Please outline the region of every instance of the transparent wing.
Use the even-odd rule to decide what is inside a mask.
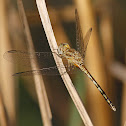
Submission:
[[[44,64],[45,61],[46,65],[52,65],[50,66],[54,65],[54,62],[53,57],[51,52],[34,52],[36,53],[27,52],[19,50],[11,50],[6,52],[5,52],[3,56],[4,58],[5,59],[9,61],[19,65],[30,66],[30,59],[32,59],[37,58],[37,59],[39,63],[40,64]]]
[[[76,25],[76,40],[77,52],[78,50],[84,59],[85,55],[85,54],[89,40],[91,35],[92,29],[92,28],[89,29],[84,38],[83,40],[83,36],[80,24],[80,20],[78,14],[77,9],[75,9],[75,13]]]
[[[34,74],[51,75],[59,75],[58,69],[55,65],[55,63],[53,59],[52,53],[50,52],[38,52],[32,53],[19,50],[12,50],[5,52],[3,56],[4,58],[5,59],[11,62],[15,63],[19,65],[28,66],[30,66],[30,61],[29,59],[33,58],[31,59],[37,58],[40,68],[41,69],[35,70],[30,70],[22,72],[16,73],[12,76],[25,76]],[[74,71],[75,67],[72,65],[68,64],[67,60],[63,59],[65,66],[65,67],[67,71],[65,71],[70,73],[70,74]],[[63,68],[63,66],[58,66],[61,68]],[[50,67],[53,66],[55,67]],[[60,64],[59,62],[58,64]]]
[[[82,53],[81,54],[83,58],[85,57],[88,43],[91,35],[92,29],[91,27],[86,34],[84,38],[84,47],[82,49]]]
[[[32,70],[21,72],[19,72],[12,75],[14,76],[25,76],[38,75],[60,75],[57,67],[55,65],[54,67],[44,68],[37,70]],[[73,66],[70,68],[66,66],[65,65],[66,71],[67,72],[70,74],[71,74],[75,73],[76,69],[75,70],[75,66]],[[62,73],[60,74],[62,75],[66,72]],[[61,68],[63,68],[62,66]]]

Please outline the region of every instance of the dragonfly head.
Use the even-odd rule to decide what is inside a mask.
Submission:
[[[70,48],[69,44],[65,43],[61,43],[59,46],[58,51],[59,55],[62,55],[66,50]]]

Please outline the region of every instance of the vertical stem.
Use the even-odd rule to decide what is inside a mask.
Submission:
[[[86,126],[91,126],[93,125],[85,109],[79,96],[78,95],[78,94],[74,87],[70,78],[66,72],[65,68],[61,70],[59,66],[59,71],[62,76],[61,76],[68,91],[76,107],[77,108],[80,115],[83,121]],[[46,35],[50,46],[52,52],[54,52],[54,50],[57,54],[56,49],[58,48],[54,34],[52,28],[48,14],[45,2],[44,0],[36,0],[37,5],[38,9],[41,19]],[[60,61],[60,65],[63,66],[63,63],[61,63],[62,61],[57,55],[53,54],[56,64],[57,64],[57,66]],[[66,74],[61,74],[64,73]]]
[[[84,36],[86,32],[91,26],[93,30],[90,41],[88,45],[88,46],[86,54],[86,65],[88,69],[93,76],[100,85],[105,91],[106,92],[105,88],[107,85],[107,78],[105,70],[104,62],[101,49],[99,43],[100,43],[97,27],[96,17],[95,15],[91,1],[92,0],[74,0],[77,7],[80,18],[81,28],[82,26],[82,31],[84,34]],[[113,117],[109,114],[111,110],[108,105],[104,100],[100,94],[92,84],[93,84],[88,78],[88,92],[87,90],[88,95],[88,99],[87,99],[89,104],[88,106],[90,113],[96,113],[95,114],[95,116],[92,116],[92,118],[97,126],[101,125],[102,123],[102,126],[111,125],[111,119],[109,118]],[[106,120],[105,117],[104,117],[106,114]],[[99,121],[99,117],[100,115],[100,119]],[[109,97],[108,93],[107,94]],[[94,114],[90,114],[92,115]],[[95,121],[96,120],[98,121]]]
[[[38,98],[40,108],[41,116],[43,121],[43,125],[46,126],[52,126],[51,120],[52,118],[51,112],[49,104],[47,97],[46,91],[45,88],[43,79],[41,75],[34,75],[34,78],[36,90]],[[17,0],[18,4],[18,6],[20,14],[22,21],[22,22],[24,26],[25,33],[28,44],[28,48],[29,52],[35,53],[34,48],[31,35],[30,32],[30,31],[26,17],[23,5],[22,0]],[[31,63],[31,67],[35,69],[39,69],[37,62],[37,60],[35,56],[33,59],[30,59]]]
[[[122,116],[121,125],[123,126],[124,125],[125,126],[126,124],[126,81],[123,81],[123,85],[122,98]],[[126,62],[126,49],[125,51],[125,64]],[[126,75],[126,74],[125,73],[125,75]]]
[[[15,87],[14,82],[15,82],[13,77],[11,76],[14,71],[13,69],[13,65],[8,62],[3,58],[3,54],[11,47],[10,44],[9,31],[8,27],[9,21],[8,14],[7,10],[8,12],[8,6],[10,5],[8,5],[6,0],[0,0],[0,89],[1,93],[3,100],[2,98],[5,107],[8,118],[9,124],[15,126],[16,124],[16,112],[15,95]]]

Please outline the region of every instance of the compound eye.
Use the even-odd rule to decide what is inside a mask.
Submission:
[[[67,44],[63,45],[67,48],[70,48],[69,44]]]

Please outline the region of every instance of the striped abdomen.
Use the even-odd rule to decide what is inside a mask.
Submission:
[[[88,76],[97,88],[100,92],[104,98],[110,106],[112,110],[116,111],[116,108],[115,107],[109,99],[103,90],[100,86],[96,81],[85,67],[83,64],[82,65],[78,65],[79,68]]]

